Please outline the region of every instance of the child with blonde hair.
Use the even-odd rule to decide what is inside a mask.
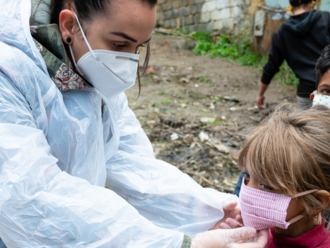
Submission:
[[[290,105],[281,105],[254,130],[249,137],[239,156],[239,163],[244,171],[244,177],[240,194],[241,216],[245,226],[254,227],[258,230],[269,228],[269,238],[266,248],[287,247],[330,247],[330,233],[325,227],[326,213],[329,208],[330,196],[330,110],[324,106],[318,105],[307,111],[303,111]],[[229,227],[224,224],[223,228],[236,227],[240,225],[235,221],[228,218],[227,223]]]

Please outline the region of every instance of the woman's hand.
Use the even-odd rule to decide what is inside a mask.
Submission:
[[[218,228],[225,229],[221,227],[222,222],[223,223],[225,223],[228,218],[239,220],[241,211],[240,212],[240,207],[238,203],[234,201],[224,201],[223,203],[224,217],[213,226],[210,230],[220,229]]]
[[[241,228],[225,230],[214,230],[199,234],[192,240],[191,248],[263,248],[267,244],[268,238],[268,230],[257,231],[253,228],[247,227],[243,227]],[[245,243],[237,243],[242,240],[247,240],[245,239],[249,239],[253,242]]]

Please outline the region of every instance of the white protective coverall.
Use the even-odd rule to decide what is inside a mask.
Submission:
[[[29,23],[31,8],[31,0],[0,0],[0,236],[7,247],[157,247],[181,247],[184,234],[191,236],[206,231],[223,217],[222,201],[236,198],[231,195],[203,188],[187,175],[181,172],[175,167],[162,161],[155,159],[151,145],[134,114],[129,108],[124,93],[113,99],[104,99],[103,115],[101,109],[102,103],[100,94],[93,88],[60,92],[50,78],[44,62],[31,37]],[[110,189],[104,188],[105,183]]]

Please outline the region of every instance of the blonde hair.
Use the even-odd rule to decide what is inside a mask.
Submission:
[[[314,189],[330,191],[330,109],[320,105],[316,106],[309,110],[304,111],[288,104],[282,104],[277,107],[274,112],[262,121],[260,125],[251,132],[246,143],[239,156],[239,166],[244,167],[248,157],[250,169],[256,175],[264,180],[268,184],[278,189],[284,194],[290,196],[302,192]],[[301,197],[306,213],[310,216],[313,209],[322,207],[322,203],[311,194]]]

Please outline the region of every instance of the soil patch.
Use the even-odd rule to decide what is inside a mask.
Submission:
[[[158,35],[154,35],[152,41],[150,67],[148,73],[141,79],[142,89],[140,97],[136,100],[138,93],[138,85],[127,91],[130,106],[137,116],[153,145],[156,157],[172,164],[191,176],[203,186],[210,187],[227,192],[232,192],[237,181],[240,170],[237,163],[238,152],[243,145],[245,137],[249,129],[259,123],[262,113],[255,105],[261,74],[260,70],[241,66],[234,62],[223,59],[194,55],[192,51],[186,49],[193,46],[191,41],[178,37]],[[268,106],[285,101],[296,102],[295,95],[296,87],[282,86],[274,80],[266,92],[266,101]]]

